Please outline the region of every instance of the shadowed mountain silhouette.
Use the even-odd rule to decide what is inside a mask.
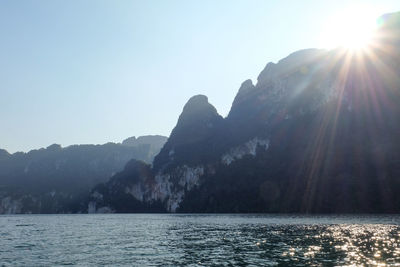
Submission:
[[[129,160],[136,159],[151,163],[153,158],[159,151],[168,138],[160,136],[152,137],[139,137],[135,145],[109,143],[102,145],[74,145],[63,148],[57,144],[51,145],[45,149],[33,150],[27,153],[21,152],[10,154],[4,150],[0,150],[0,213],[44,213],[77,212],[81,207],[83,201],[92,187],[99,183],[107,181],[110,177],[122,169]]]
[[[379,19],[380,27],[371,46],[366,51],[356,51],[339,48],[334,50],[308,49],[295,52],[276,63],[268,63],[259,76],[255,86],[250,79],[242,84],[235,98],[228,116],[224,120],[208,102],[206,96],[195,96],[187,102],[168,141],[156,157],[152,168],[148,167],[145,175],[126,170],[115,176],[112,181],[102,185],[120,196],[128,196],[142,203],[140,210],[153,204],[173,212],[388,212],[400,212],[400,107],[400,68],[399,23],[400,13],[385,14]],[[99,212],[103,208],[117,212],[136,212],[135,208],[122,210],[123,203],[99,201],[101,190],[93,189],[88,204],[98,207],[91,212]],[[120,177],[125,177],[123,185],[117,186]]]

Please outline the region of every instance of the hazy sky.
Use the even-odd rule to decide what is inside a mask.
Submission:
[[[92,0],[77,1],[41,0],[30,1],[0,0],[0,148],[5,148],[10,152],[25,151],[58,143],[64,146],[72,144],[118,142],[127,137],[149,134],[169,135],[186,101],[195,94],[205,94],[221,115],[226,116],[240,84],[249,77],[254,80],[269,61],[275,62],[296,50],[324,46],[321,37],[327,28],[325,22],[350,5],[356,6],[360,3],[376,7],[377,17],[380,13],[400,10],[400,0],[362,1],[303,1],[209,0],[110,1]]]

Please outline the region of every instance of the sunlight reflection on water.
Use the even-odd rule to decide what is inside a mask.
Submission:
[[[400,265],[400,216],[303,216],[281,215],[190,215],[168,214],[114,214],[112,215],[28,215],[0,216],[0,266],[21,266],[88,265],[181,266],[185,265],[196,266],[265,266],[288,265],[308,266],[381,265]]]

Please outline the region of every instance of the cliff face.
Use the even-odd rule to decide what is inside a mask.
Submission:
[[[309,49],[296,52],[276,63],[268,63],[259,76],[256,84],[247,79],[241,86],[228,116],[224,119],[220,117],[204,96],[196,96],[188,101],[168,141],[154,161],[153,167],[145,166],[146,172],[132,172],[124,171],[114,177],[111,181],[92,191],[89,204],[93,213],[105,209],[121,213],[121,208],[133,202],[142,206],[123,210],[133,212],[140,210],[164,210],[172,212],[400,212],[400,93],[400,66],[399,23],[400,13],[383,15],[382,22],[372,46],[366,51],[354,52],[342,49],[330,50]],[[132,201],[114,203],[98,200],[110,193],[106,192],[117,192],[122,196],[129,196]],[[123,183],[119,182],[123,177],[131,177]]]

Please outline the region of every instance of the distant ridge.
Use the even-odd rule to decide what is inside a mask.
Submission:
[[[131,159],[135,159],[150,163],[166,141],[167,137],[159,136],[141,136],[136,139],[135,146],[126,141],[122,144],[109,143],[101,145],[72,145],[64,148],[56,143],[45,148],[30,151],[26,153],[20,152],[10,154],[5,150],[0,149],[0,214],[7,213],[67,213],[76,212],[82,209],[81,205],[89,190],[98,183],[105,182],[114,174],[122,170],[125,164]]]

